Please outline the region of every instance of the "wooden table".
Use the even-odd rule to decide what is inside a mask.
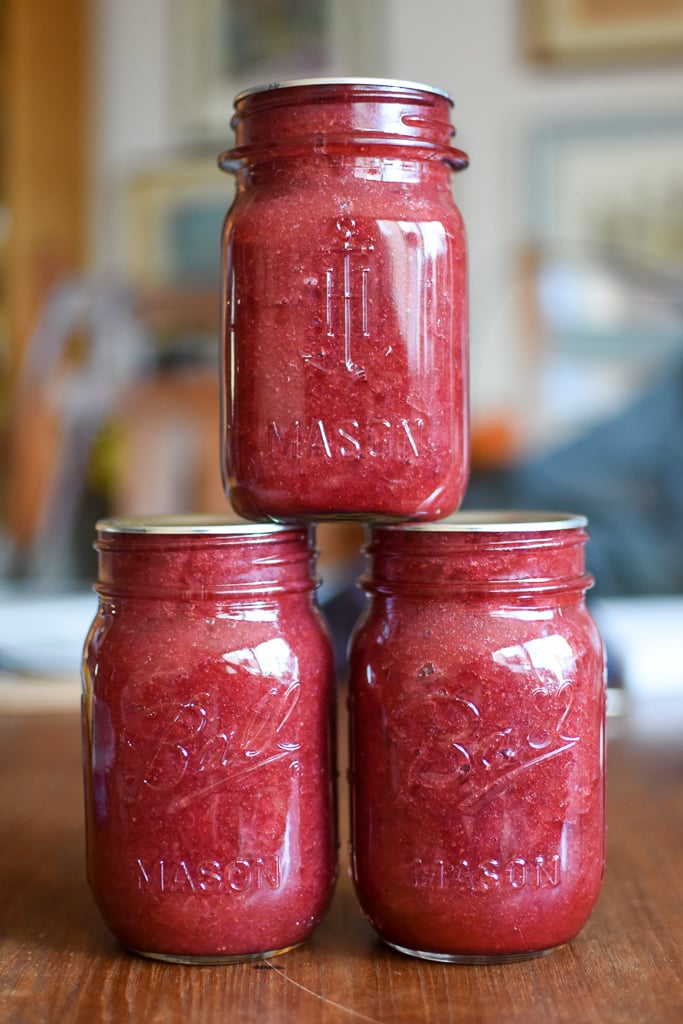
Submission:
[[[242,1024],[351,1024],[365,1021],[488,1024],[576,1022],[580,1024],[660,1024],[683,1021],[683,987],[679,954],[683,852],[683,700],[638,706],[609,724],[609,840],[608,871],[603,893],[592,919],[575,942],[544,958],[503,966],[459,966],[422,962],[401,956],[380,944],[358,911],[348,877],[345,821],[342,825],[342,872],[333,907],[326,921],[307,945],[269,962],[221,967],[186,967],[147,961],[120,950],[97,915],[84,879],[79,724],[76,712],[47,715],[0,714],[0,1022],[8,1022],[113,1022],[238,1022]]]

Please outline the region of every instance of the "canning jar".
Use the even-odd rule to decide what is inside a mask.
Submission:
[[[123,946],[162,960],[204,963],[257,959],[285,951],[305,939],[320,921],[330,901],[335,876],[336,840],[332,760],[333,675],[330,643],[313,602],[312,550],[307,529],[222,521],[208,516],[102,520],[97,526],[99,608],[85,645],[83,712],[88,878],[102,915]]]
[[[465,228],[450,191],[450,173],[467,165],[466,155],[452,147],[451,98],[428,86],[386,80],[318,79],[247,90],[235,99],[235,147],[220,157],[221,167],[236,173],[236,196],[226,218],[222,238],[222,452],[224,480],[235,508],[242,516],[282,521],[332,518],[432,520],[451,513],[461,502],[468,475],[467,293]]]
[[[352,846],[354,879],[361,907],[382,938],[397,950],[427,959],[476,963],[512,961],[544,953],[572,939],[585,924],[599,894],[604,867],[604,659],[600,637],[584,602],[591,580],[584,570],[585,519],[572,514],[543,513],[463,513],[437,524],[375,527],[368,546],[369,570],[363,584],[370,594],[368,612],[356,631],[351,653]]]

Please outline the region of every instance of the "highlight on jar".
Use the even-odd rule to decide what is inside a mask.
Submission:
[[[335,884],[337,854],[333,736],[335,700],[332,648],[314,599],[313,550],[310,529],[198,516],[107,519],[97,523],[99,608],[85,644],[83,672],[83,742],[88,880],[97,905],[107,925],[125,948],[152,958],[183,963],[227,963],[261,959],[285,952],[308,938],[326,914]]]
[[[439,523],[374,526],[370,529],[363,584],[370,601],[353,637],[350,654],[352,865],[357,896],[366,917],[386,943],[401,952],[425,959],[459,963],[494,963],[520,960],[546,953],[573,939],[588,920],[601,889],[605,855],[604,763],[605,747],[605,663],[602,641],[584,600],[592,580],[585,570],[586,518],[562,512],[461,512]]]
[[[222,241],[222,468],[225,487],[237,512],[248,518],[287,521],[351,518],[362,520],[434,520],[455,511],[463,497],[469,474],[467,256],[464,225],[451,191],[451,174],[467,166],[466,154],[452,146],[451,97],[431,86],[380,79],[312,79],[247,90],[235,97],[235,145],[218,159],[222,168],[236,175],[236,195],[225,219]]]

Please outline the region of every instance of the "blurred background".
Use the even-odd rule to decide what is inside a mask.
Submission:
[[[278,79],[324,75],[390,77],[428,82],[453,94],[459,143],[472,163],[452,184],[469,231],[471,280],[472,479],[467,506],[557,507],[586,513],[591,523],[590,567],[597,577],[593,608],[610,645],[613,680],[650,693],[683,688],[683,34],[682,0],[232,0],[0,0],[0,670],[0,684],[28,674],[72,674],[93,608],[93,522],[102,514],[227,510],[218,467],[217,328],[220,224],[232,194],[232,181],[216,169],[216,154],[229,145],[232,98],[244,86]],[[361,540],[357,526],[321,530],[323,596],[341,620],[358,610],[346,591]]]

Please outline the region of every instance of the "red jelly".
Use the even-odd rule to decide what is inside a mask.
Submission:
[[[436,524],[374,527],[368,549],[371,570],[363,583],[371,596],[368,611],[356,632],[351,651],[352,813],[353,875],[362,908],[382,938],[400,951],[428,959],[474,963],[516,960],[546,952],[574,938],[588,918],[599,894],[604,866],[604,661],[601,640],[585,605],[584,592],[591,581],[584,570],[585,519],[561,514],[469,514]]]
[[[435,519],[453,512],[462,499],[468,475],[466,246],[462,221],[450,192],[450,172],[466,166],[466,156],[451,146],[450,97],[430,87],[384,80],[298,81],[241,93],[235,102],[236,147],[221,157],[221,166],[237,173],[237,192],[223,230],[223,474],[235,509],[245,517],[287,520],[351,517],[362,519]]]
[[[307,529],[192,518],[101,521],[98,526],[100,608],[86,641],[83,706],[88,876],[100,911],[122,944],[147,956],[183,962],[229,962],[270,956],[303,941],[319,923],[332,897],[336,859],[332,754],[333,676],[331,646],[313,601],[312,552]]]

